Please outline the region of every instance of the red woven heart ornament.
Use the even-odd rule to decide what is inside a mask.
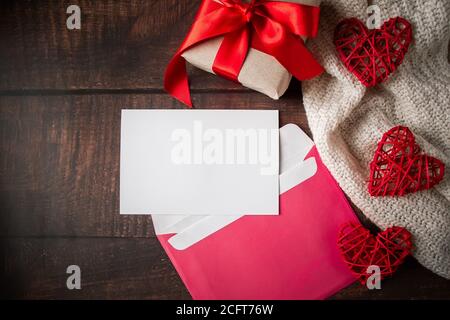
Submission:
[[[380,268],[381,275],[381,280],[392,275],[404,261],[406,257],[411,253],[412,245],[411,234],[404,228],[395,226],[387,229],[381,232],[376,236],[372,234],[360,224],[350,223],[343,226],[340,231],[338,241],[338,246],[343,259],[352,272],[362,284],[366,284],[367,280],[373,273],[367,273],[368,266],[375,265]]]
[[[399,196],[431,188],[442,180],[445,172],[445,166],[440,160],[422,153],[420,147],[416,143],[413,133],[406,127],[396,126],[385,133],[380,141],[370,166],[370,173],[368,189],[371,196]]]
[[[367,87],[372,87],[386,80],[391,73],[395,71],[402,62],[412,40],[412,29],[410,24],[405,18],[397,17],[387,21],[378,29],[368,30],[366,26],[359,20],[355,18],[346,19],[340,22],[335,29],[334,38],[334,42],[340,58],[349,71],[355,75],[359,80],[363,84]]]

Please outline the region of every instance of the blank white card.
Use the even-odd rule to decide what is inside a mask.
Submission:
[[[122,110],[121,133],[120,176],[120,214],[245,215],[278,215],[279,138],[278,111],[256,110]]]

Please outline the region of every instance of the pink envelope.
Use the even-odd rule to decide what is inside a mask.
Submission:
[[[317,171],[315,175],[280,195],[280,216],[244,216],[195,244],[184,250],[176,250],[167,242],[172,235],[159,235],[159,240],[186,286],[194,299],[323,299],[332,295],[356,280],[342,261],[336,243],[339,227],[349,221],[358,221],[340,188],[320,159],[317,149],[313,147],[306,158],[315,157],[317,165]]]

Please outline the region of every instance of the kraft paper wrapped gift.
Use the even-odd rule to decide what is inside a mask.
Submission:
[[[188,106],[192,106],[185,63],[187,62],[198,68],[238,82],[247,87],[265,94],[274,99],[278,99],[287,89],[292,76],[302,81],[316,77],[324,70],[305,46],[306,37],[313,37],[317,34],[319,21],[319,8],[320,0],[292,0],[282,1],[252,0],[250,4],[243,0],[203,0],[196,18],[186,38],[169,64],[165,74],[164,86],[170,94]]]
[[[255,49],[250,48],[246,59],[238,76],[238,81],[244,86],[267,95],[273,99],[277,100],[284,94],[288,87],[291,80],[292,76],[274,57]],[[192,65],[203,70],[214,74],[212,67],[215,57],[223,40],[223,36],[207,41],[186,51],[182,56]],[[291,2],[314,6],[319,6],[321,0],[285,0],[285,2]],[[301,38],[306,41],[308,37],[302,36]]]

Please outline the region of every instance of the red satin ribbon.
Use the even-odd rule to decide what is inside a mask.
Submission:
[[[300,80],[310,79],[322,73],[324,69],[314,58],[305,46],[300,36],[313,37],[317,35],[319,20],[320,7],[277,1],[253,0],[249,3],[244,3],[239,0],[203,0],[196,18],[186,38],[167,67],[164,78],[164,87],[173,96],[188,106],[192,107],[185,61],[181,55],[187,50],[203,41],[220,36],[224,37],[213,64],[213,71],[217,74],[232,80],[236,81],[250,47],[275,57],[293,76]]]

